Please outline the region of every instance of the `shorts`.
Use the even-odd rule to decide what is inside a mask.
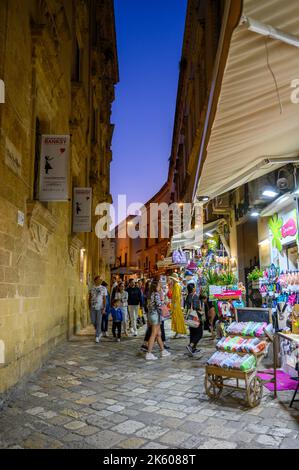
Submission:
[[[161,314],[160,316],[158,312],[153,312],[148,315],[148,320],[150,324],[155,326],[156,325],[160,325],[161,323]]]

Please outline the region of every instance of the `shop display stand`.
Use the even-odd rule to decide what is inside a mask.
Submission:
[[[257,371],[257,368],[244,372],[240,370],[226,369],[214,366],[207,365],[206,367],[205,386],[206,392],[209,398],[215,399],[219,398],[224,388],[231,389],[237,391],[245,391],[248,404],[253,408],[260,404],[263,394],[263,384],[261,379],[256,375]],[[232,379],[236,379],[236,385],[228,384],[224,382]],[[244,381],[245,385],[241,388],[240,381]]]
[[[210,365],[206,365],[205,388],[208,398],[215,399],[219,398],[224,388],[230,389],[236,391],[241,391],[245,392],[248,405],[253,408],[259,405],[263,396],[263,385],[270,382],[274,382],[274,395],[276,399],[276,375],[277,353],[275,339],[275,335],[273,338],[267,334],[265,339],[268,343],[273,342],[274,356],[274,377],[268,381],[264,381],[259,377],[257,375],[259,365],[262,359],[265,355],[264,351],[254,355],[256,359],[256,367],[245,372],[240,370],[228,369]],[[230,351],[224,351],[226,352],[243,356],[246,354]],[[233,379],[236,379],[236,384],[228,383],[227,382]],[[245,339],[252,339],[252,336],[242,336]],[[238,335],[229,334],[228,337],[241,336]],[[240,382],[243,382],[243,386],[240,386]]]

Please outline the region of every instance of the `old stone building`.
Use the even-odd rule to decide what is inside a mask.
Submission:
[[[189,0],[188,3],[184,38],[181,61],[173,136],[171,159],[172,176],[175,186],[175,201],[192,202],[193,189],[196,179],[196,172],[201,143],[204,131],[204,120],[209,101],[209,95],[212,85],[213,73],[220,35],[225,2],[221,0]]]
[[[118,69],[113,0],[52,0],[0,1],[0,77],[5,84],[5,103],[0,105],[0,356],[0,392],[4,392],[26,374],[36,369],[49,352],[57,343],[73,334],[86,324],[88,316],[87,301],[88,287],[95,273],[109,279],[110,271],[107,261],[101,257],[101,244],[94,233],[72,233],[73,187],[93,188],[92,215],[98,202],[111,201],[110,182],[111,142],[114,128],[110,120],[115,85],[118,81]],[[40,202],[38,193],[41,139],[44,134],[70,136],[70,155],[68,185],[69,200],[62,202]]]

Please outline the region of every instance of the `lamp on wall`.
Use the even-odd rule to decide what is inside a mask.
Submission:
[[[299,48],[299,37],[291,34],[286,33],[283,31],[266,24],[260,22],[244,15],[243,14],[240,24],[246,26],[249,31],[280,41],[292,46]]]

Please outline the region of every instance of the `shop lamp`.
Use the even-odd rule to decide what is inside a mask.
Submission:
[[[279,195],[278,194],[278,193],[273,190],[268,189],[268,190],[263,191],[262,195],[269,198],[273,198]]]
[[[250,214],[250,216],[254,218],[258,218],[260,214],[260,213],[255,210],[253,210]]]
[[[213,234],[209,232],[206,233],[206,234],[209,238],[213,238]]]
[[[199,202],[207,202],[211,199],[207,196],[198,196],[197,199]]]
[[[265,239],[258,243],[259,246],[264,246],[269,244],[270,242],[270,240],[269,239]]]
[[[249,31],[280,41],[292,46],[299,48],[299,37],[291,34],[286,33],[283,31],[266,24],[262,23],[244,15],[243,15],[241,20],[241,24],[247,27]]]

